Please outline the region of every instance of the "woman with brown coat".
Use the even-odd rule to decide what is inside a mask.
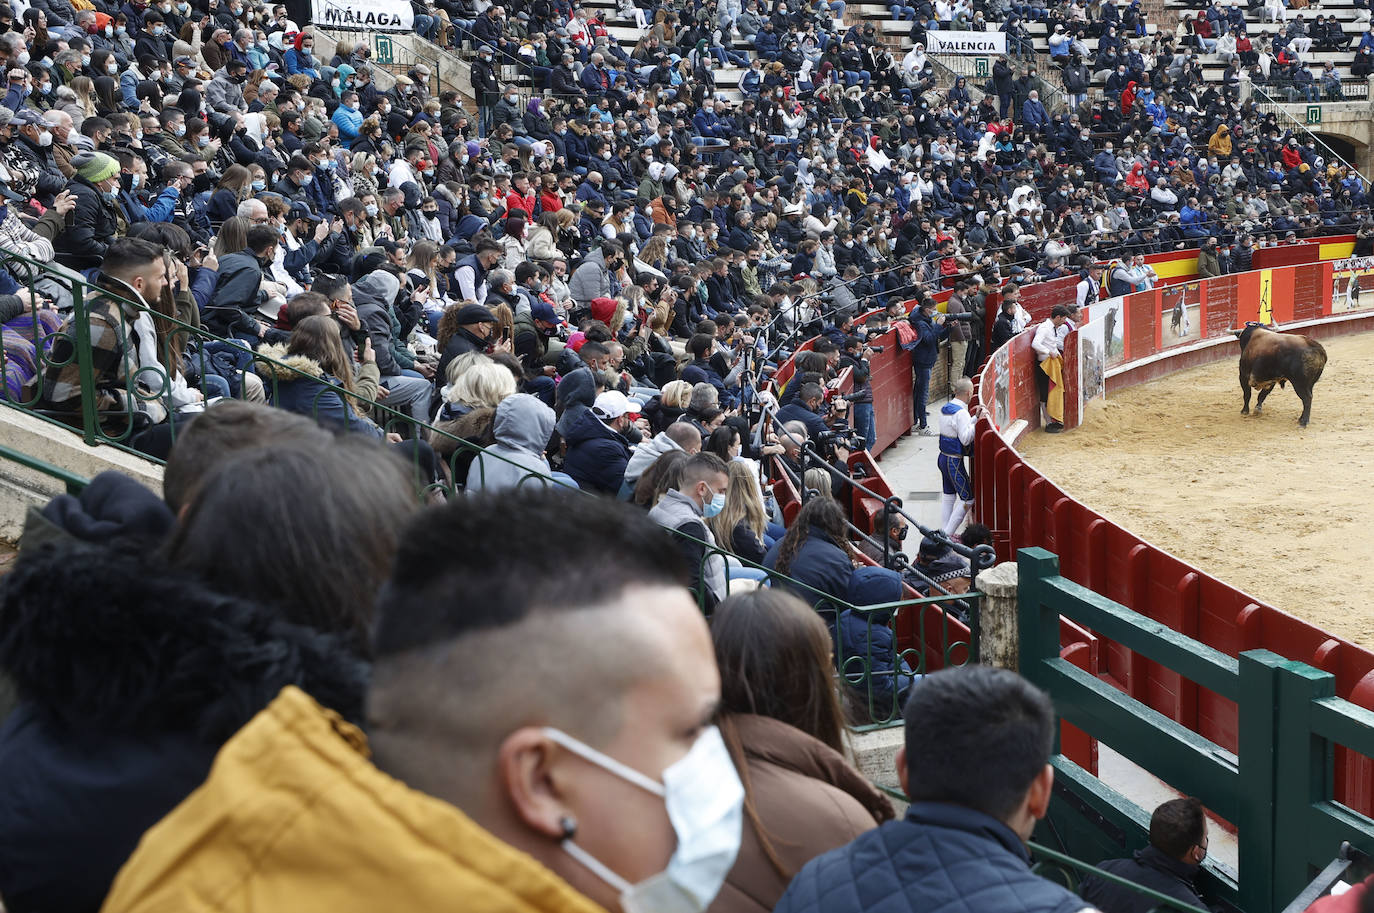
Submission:
[[[746,821],[738,859],[707,913],[764,913],[773,909],[793,877],[807,861],[894,817],[890,803],[845,757],[844,719],[834,690],[830,635],[822,619],[799,599],[781,591],[764,589],[727,598],[716,607],[711,628],[722,682],[722,698],[719,725],[746,789]]]

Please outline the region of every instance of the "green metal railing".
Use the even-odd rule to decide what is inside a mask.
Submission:
[[[1183,911],[1187,913],[1210,913],[1206,908],[1191,905],[1130,880],[1101,870],[1081,860],[1031,841],[1029,848],[1033,861],[1032,871],[1050,880],[1056,881],[1071,890],[1078,891],[1085,877],[1090,876],[1105,883],[1124,888],[1152,901],[1151,913],[1171,911]]]
[[[283,385],[294,380],[316,384],[310,416],[319,420],[323,408],[346,416],[341,428],[378,437],[392,432],[406,439],[423,438],[443,452],[444,478],[428,477],[419,448],[400,443],[396,447],[411,461],[422,496],[454,497],[465,489],[485,488],[487,468],[500,464],[519,467],[519,484],[563,485],[555,477],[528,469],[455,434],[414,419],[383,402],[360,395],[248,347],[246,343],[213,335],[197,325],[194,306],[183,303],[183,318],[168,316],[174,307],[167,299],[159,303],[160,310],[102,289],[84,277],[58,274],[46,265],[10,252],[0,252],[0,265],[27,279],[31,297],[30,318],[39,326],[40,284],[59,277],[73,304],[60,331],[36,334],[35,375],[26,397],[8,397],[6,403],[81,434],[87,444],[114,447],[149,459],[139,447],[150,428],[174,442],[192,414],[179,416],[171,400],[175,373],[197,375],[206,396],[212,391],[204,385],[214,357],[237,359],[237,396],[245,397],[255,386],[249,377],[260,378],[267,403],[278,403]],[[889,725],[899,720],[899,702],[892,699],[917,675],[941,666],[963,664],[976,655],[976,639],[962,640],[950,629],[950,613],[969,607],[973,614],[982,595],[976,592],[899,601],[883,606],[856,606],[741,558],[713,543],[697,541],[703,549],[703,563],[716,560],[765,572],[770,581],[809,598],[834,629],[840,614],[849,610],[862,620],[863,637],[857,647],[837,637],[837,669],[863,706],[860,725]],[[92,364],[91,313],[97,299],[105,299],[134,317],[147,313],[161,326],[157,365],[141,365],[122,321],[117,328],[122,362],[98,376]],[[49,373],[75,365],[81,395],[62,409],[47,401]],[[917,631],[915,644],[902,649],[879,633],[895,625]],[[62,471],[22,454],[0,451],[0,455],[52,475]],[[12,366],[8,352],[0,349],[0,375],[7,375]],[[71,491],[85,480],[58,475]],[[96,409],[102,395],[107,403],[123,402],[123,408]],[[170,420],[152,423],[148,413],[166,413]],[[704,584],[697,595],[705,601]]]
[[[77,495],[90,483],[88,479],[56,465],[24,453],[7,446],[0,445],[0,459],[20,465],[51,477],[64,485],[67,494]]]
[[[752,578],[730,578],[728,566],[742,567],[763,574],[772,586],[784,587],[811,604],[831,630],[836,666],[849,703],[852,726],[858,731],[900,725],[902,698],[917,677],[940,668],[960,666],[976,661],[976,645],[971,639],[960,639],[950,624],[955,602],[969,607],[967,611],[976,614],[983,597],[978,591],[899,600],[883,604],[857,605],[709,543],[686,537],[704,546],[697,579],[705,580],[711,561],[726,562],[726,595],[744,579],[756,586]],[[915,631],[913,644],[904,647],[900,645],[893,631]],[[705,610],[707,599],[704,584],[698,595],[700,606]],[[857,643],[850,640],[840,632],[852,632],[859,630]],[[844,623],[847,612],[851,623]]]
[[[1210,861],[1205,869],[1215,894],[1249,913],[1276,913],[1336,856],[1344,842],[1366,853],[1374,849],[1374,821],[1335,801],[1334,746],[1374,757],[1374,712],[1335,697],[1335,676],[1264,650],[1248,651],[1235,659],[1060,577],[1057,557],[1041,549],[1031,548],[1019,552],[1019,651],[1022,675],[1049,693],[1061,717],[1182,792],[1198,797],[1208,809],[1239,827],[1239,879]],[[1061,615],[1239,705],[1238,754],[1233,754],[1059,657],[1059,628]],[[1098,823],[1106,808],[1130,804],[1061,756],[1055,765],[1079,797],[1081,818]],[[1139,822],[1148,818],[1132,806],[1133,822],[1116,822],[1124,846],[1140,845]],[[1068,844],[1062,849],[1080,858],[1103,858],[1100,848],[1088,852]]]

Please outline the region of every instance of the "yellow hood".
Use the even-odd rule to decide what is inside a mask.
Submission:
[[[457,911],[472,913],[605,913],[600,908],[534,859],[497,839],[452,805],[411,789],[370,764],[366,739],[360,731],[298,689],[289,686],[220,750],[207,781],[145,835],[135,853],[122,869],[102,909],[105,913],[227,911],[290,911],[294,913],[376,913],[380,910]]]

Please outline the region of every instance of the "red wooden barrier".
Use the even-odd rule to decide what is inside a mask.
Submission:
[[[1136,536],[1066,494],[1028,463],[987,419],[982,419],[974,443],[974,484],[979,518],[992,528],[998,557],[1009,561],[1020,547],[1039,546],[1058,554],[1062,575],[1230,656],[1252,649],[1266,649],[1336,675],[1337,693],[1363,707],[1374,708],[1374,653],[1260,601]],[[1094,673],[1146,704],[1233,752],[1237,746],[1237,709],[1233,703],[1110,641],[1061,627],[1064,655],[1077,661],[1091,652]],[[992,407],[1002,429],[1018,418],[1036,424],[1024,395],[1025,377],[999,377],[998,370],[1025,373],[1034,363],[1019,355],[1024,333],[1003,357],[989,360],[976,387],[984,404],[1001,392],[1004,400]],[[1152,380],[1171,370],[1171,361],[1185,367],[1234,355],[1234,348],[1192,349],[1186,352],[1127,351],[1131,359],[1154,358],[1141,366],[1124,364],[1108,388]],[[1337,797],[1365,815],[1374,811],[1374,761],[1341,748],[1337,752]],[[1331,315],[1331,268],[1293,267],[1285,270],[1301,271],[1303,312]],[[1315,338],[1371,328],[1374,317],[1336,314],[1303,329]],[[1237,312],[1261,308],[1259,295],[1222,293]],[[1259,286],[1255,275],[1220,278],[1223,288]],[[1293,299],[1272,299],[1275,315],[1295,313]],[[1125,308],[1125,337],[1140,347],[1146,336],[1130,334],[1131,309]],[[1273,271],[1272,283],[1294,289],[1296,278]],[[1139,319],[1157,320],[1156,308],[1135,308]],[[1201,298],[1213,308],[1205,288]],[[1216,320],[1221,332],[1228,320]]]

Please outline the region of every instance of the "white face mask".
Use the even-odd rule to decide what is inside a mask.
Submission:
[[[578,846],[569,835],[561,844],[565,852],[619,892],[623,913],[701,913],[715,899],[735,861],[741,844],[744,790],[718,728],[710,727],[703,732],[687,755],[663,771],[662,784],[554,728],[545,728],[542,733],[576,755],[649,792],[663,797],[678,843],[664,871],[633,885]]]

